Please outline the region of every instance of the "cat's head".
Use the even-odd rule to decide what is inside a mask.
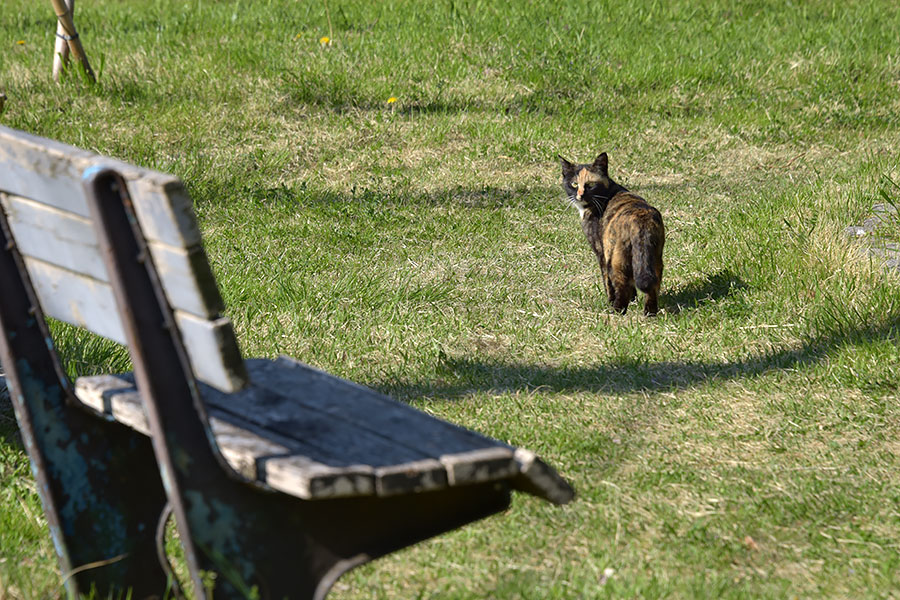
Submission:
[[[559,156],[562,172],[562,186],[570,202],[577,207],[582,217],[587,207],[594,207],[600,214],[604,211],[611,196],[622,188],[613,182],[608,175],[608,155],[603,151],[591,164],[574,164]]]

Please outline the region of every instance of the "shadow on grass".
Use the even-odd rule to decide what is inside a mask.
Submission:
[[[301,184],[293,188],[283,185],[272,186],[249,184],[240,181],[236,175],[233,179],[215,181],[200,181],[195,177],[186,177],[191,195],[195,200],[214,205],[226,202],[231,198],[240,197],[243,201],[265,206],[286,208],[311,207],[338,210],[343,214],[351,215],[356,211],[370,213],[374,210],[386,211],[399,206],[422,206],[427,207],[457,205],[473,208],[487,209],[513,206],[526,202],[556,202],[557,209],[577,214],[563,199],[558,186],[533,187],[520,186],[509,188],[487,185],[478,187],[454,186],[427,192],[421,192],[413,190],[385,191],[376,186],[354,186],[344,191],[325,190]]]
[[[313,106],[341,114],[350,111],[379,112],[402,115],[410,117],[424,115],[450,115],[482,113],[514,115],[525,114],[555,115],[561,103],[580,105],[584,100],[584,92],[571,93],[556,87],[539,87],[526,94],[521,94],[509,99],[495,101],[482,96],[453,93],[439,85],[434,90],[416,97],[407,97],[389,105],[387,94],[378,96],[360,87],[358,80],[344,70],[326,70],[319,71],[284,71],[280,74],[283,106],[292,111],[305,106]]]
[[[664,292],[660,298],[660,304],[671,314],[679,314],[683,309],[697,308],[701,305],[723,299],[749,287],[728,268],[721,270],[702,279],[696,280],[672,291]]]
[[[479,392],[506,393],[539,389],[559,393],[583,391],[601,394],[622,394],[640,391],[658,392],[684,389],[713,382],[755,377],[777,370],[798,369],[821,362],[837,349],[845,345],[876,340],[900,340],[900,315],[894,315],[879,325],[821,336],[810,340],[800,348],[776,350],[730,362],[670,361],[649,363],[638,360],[625,359],[582,367],[552,367],[536,364],[480,360],[464,357],[444,358],[439,369],[445,381],[386,382],[382,385],[374,384],[381,390],[403,398],[424,398],[432,400],[456,400]]]

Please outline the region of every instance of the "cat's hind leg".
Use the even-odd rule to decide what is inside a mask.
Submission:
[[[616,293],[615,288],[612,281],[608,276],[604,276],[604,283],[608,298],[609,305],[614,305],[616,298]]]
[[[658,301],[661,284],[662,272],[662,265],[661,256],[658,256],[652,269],[645,268],[638,271],[636,279],[636,285],[646,296],[644,304],[644,314],[650,317],[658,313]]]
[[[615,299],[612,304],[614,309],[618,312],[624,315],[626,312],[629,304],[635,295],[635,289],[633,284],[625,283],[615,286]]]
[[[609,273],[608,282],[610,293],[610,302],[614,309],[621,314],[625,314],[628,306],[635,294],[635,290],[634,283],[620,270],[616,270],[610,269]]]
[[[607,295],[609,304],[613,305],[616,297],[614,285],[610,277],[611,271],[609,266],[602,258],[598,256],[603,284]]]
[[[610,252],[607,257],[606,271],[608,284],[610,292],[610,301],[614,309],[621,314],[626,314],[628,304],[631,302],[635,293],[634,282],[628,269],[627,254],[620,249],[618,252]]]
[[[646,296],[644,304],[644,314],[647,316],[655,316],[658,312],[658,300],[660,285],[657,283],[656,285],[646,292],[645,291]]]

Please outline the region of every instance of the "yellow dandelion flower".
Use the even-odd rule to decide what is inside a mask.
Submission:
[[[328,36],[324,36],[320,38],[319,43],[323,46],[330,45],[331,40]]]
[[[396,97],[392,96],[387,99],[387,103],[390,104],[394,103],[398,100]]]
[[[25,43],[25,41],[23,40],[19,40],[15,43],[18,45],[24,45]]]
[[[299,34],[296,34],[294,39],[296,40],[301,38],[304,35],[301,33],[297,33]]]

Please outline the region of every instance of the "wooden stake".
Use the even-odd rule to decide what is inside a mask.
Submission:
[[[63,37],[61,41],[65,41],[68,49],[74,58],[80,61],[85,71],[93,82],[97,80],[91,68],[75,28],[71,12],[74,8],[74,0],[51,0],[58,19],[57,38]],[[54,77],[58,82],[59,71],[54,67]],[[62,59],[61,63],[65,64],[63,53],[59,53]]]
[[[55,41],[53,65],[52,75],[54,80],[58,82],[62,71],[68,63],[69,57],[69,49],[68,44],[63,36],[67,34],[61,22],[58,21],[57,24]],[[66,4],[69,14],[74,15],[74,0],[66,0]]]

